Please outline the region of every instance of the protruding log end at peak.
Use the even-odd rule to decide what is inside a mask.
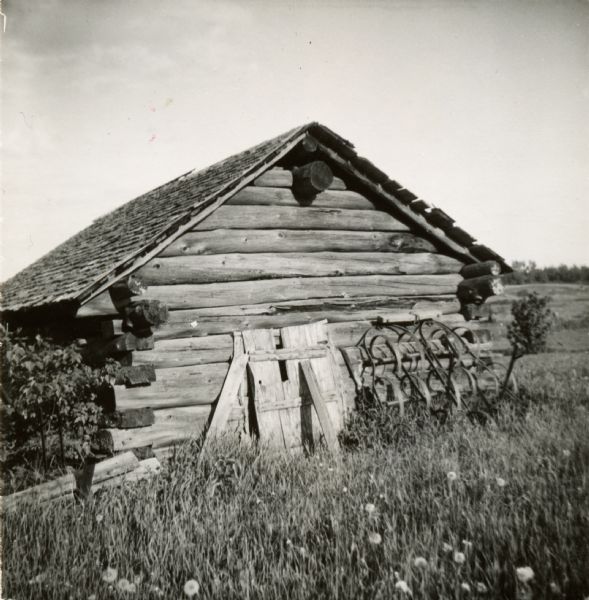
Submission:
[[[322,161],[314,161],[305,165],[293,168],[293,183],[292,188],[295,196],[303,198],[312,198],[329,188],[333,180],[334,176],[332,171],[326,163]]]

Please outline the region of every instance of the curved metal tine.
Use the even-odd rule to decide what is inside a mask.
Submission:
[[[481,349],[479,337],[475,331],[463,325],[459,325],[452,329],[453,334],[461,341],[464,352],[470,354],[473,359],[480,359]],[[473,342],[469,342],[466,338],[467,334],[472,336]],[[472,352],[474,348],[476,352]]]
[[[463,405],[468,406],[468,399],[472,397],[477,391],[477,387],[475,379],[473,375],[469,370],[462,366],[458,366],[453,377],[453,384],[456,390],[456,394],[460,399]],[[463,387],[459,385],[460,382],[459,377],[461,373],[466,378],[467,386]]]
[[[427,385],[423,379],[417,378],[419,384],[421,388],[422,395],[425,401],[427,409],[431,411],[432,405],[432,401],[431,394],[430,390]]]

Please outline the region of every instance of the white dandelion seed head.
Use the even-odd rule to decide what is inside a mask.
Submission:
[[[414,560],[414,566],[417,568],[425,569],[428,565],[428,563],[427,558],[419,556],[421,557],[416,557]]]
[[[569,458],[571,455],[571,454],[570,450],[566,449],[563,450],[563,455],[565,458]]]
[[[519,581],[523,583],[527,583],[533,579],[535,574],[532,568],[528,566],[523,566],[525,567],[520,567],[516,568],[516,575]]]
[[[376,511],[376,507],[374,504],[370,503],[366,503],[364,507],[364,509],[369,515],[374,513]]]
[[[395,588],[406,594],[411,595],[411,591],[407,583],[403,580],[400,580],[395,583]]]
[[[189,597],[192,597],[199,593],[200,587],[199,583],[195,579],[190,579],[185,582],[183,590],[185,595]]]
[[[377,532],[370,532],[368,536],[369,542],[372,544],[377,545],[381,543],[382,539],[381,535]]]
[[[471,588],[469,584],[465,582],[464,582],[460,584],[460,588],[464,591],[470,594]]]
[[[442,547],[442,549],[444,553],[448,553],[453,551],[453,546],[445,542],[443,542]]]
[[[117,580],[118,573],[117,569],[110,567],[108,567],[102,574],[102,580],[107,583],[113,583]]]
[[[102,522],[104,518],[102,514],[97,514],[95,518],[96,523],[98,523],[98,524]]]
[[[348,488],[344,486],[342,490],[343,493],[347,493],[348,492]]]
[[[481,594],[485,594],[488,590],[487,586],[482,582],[476,582],[475,584],[475,588],[477,592]]]
[[[194,329],[198,327],[198,321],[196,320],[194,320],[189,323],[190,327]]]
[[[465,549],[468,550],[472,549],[473,545],[472,542],[471,542],[467,540],[462,540],[462,543]]]
[[[500,477],[497,477],[496,479],[496,483],[498,487],[502,488],[506,486],[507,484],[506,480]]]
[[[454,471],[449,471],[447,474],[447,478],[450,482],[455,481],[458,477],[457,473]]]
[[[453,555],[453,559],[455,563],[459,564],[463,564],[465,562],[466,558],[464,553],[463,552],[455,551]]]
[[[126,592],[128,591],[128,587],[131,585],[129,581],[125,578],[121,578],[117,583],[117,586],[116,586],[119,591]]]
[[[90,594],[92,595],[88,596],[87,600],[96,600],[96,594]]]
[[[291,545],[292,547],[292,541],[289,539],[286,540],[286,545],[290,547]]]

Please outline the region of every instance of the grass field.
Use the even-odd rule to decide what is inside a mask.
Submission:
[[[198,468],[194,444],[185,446],[157,479],[101,494],[89,506],[66,505],[7,515],[3,522],[3,598],[182,598],[186,581],[199,590],[195,598],[402,598],[430,598],[584,598],[589,595],[589,354],[531,356],[517,369],[525,392],[518,404],[504,406],[495,420],[479,425],[458,414],[441,427],[430,419],[397,421],[390,432],[392,443],[384,447],[377,432],[356,448],[336,459],[320,454],[306,459],[269,456],[251,449],[220,447]],[[516,569],[530,566],[535,576],[528,583],[519,582]]]

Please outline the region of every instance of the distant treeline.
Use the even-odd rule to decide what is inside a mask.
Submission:
[[[502,277],[504,283],[509,284],[542,283],[554,282],[569,283],[585,283],[589,284],[589,266],[565,265],[542,267],[538,267],[534,261],[515,261],[510,265],[515,269],[513,273],[507,274]]]

